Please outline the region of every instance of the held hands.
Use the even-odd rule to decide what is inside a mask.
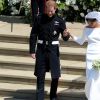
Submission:
[[[36,59],[36,56],[34,52],[32,55],[31,53],[31,57],[34,59]]]
[[[65,29],[63,33],[63,35],[65,38],[68,34],[73,40],[73,35],[67,30],[69,29]]]

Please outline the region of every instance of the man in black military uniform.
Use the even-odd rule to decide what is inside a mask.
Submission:
[[[57,90],[59,77],[61,76],[60,69],[59,49],[59,43],[58,39],[61,32],[61,34],[63,39],[66,41],[69,39],[69,35],[63,31],[66,29],[65,21],[62,20],[62,18],[58,17],[55,13],[57,7],[55,1],[51,0],[46,2],[46,13],[42,15],[37,17],[37,19],[36,19],[33,27],[32,28],[30,38],[30,53],[33,59],[37,58],[36,59],[35,71],[34,75],[35,74],[37,78],[37,89],[36,100],[44,100],[44,89],[45,73],[50,70],[51,72],[51,76],[52,80],[51,83],[50,96],[50,100],[57,100]]]

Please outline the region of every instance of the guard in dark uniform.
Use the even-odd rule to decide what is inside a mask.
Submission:
[[[59,50],[59,43],[58,39],[61,32],[61,34],[63,39],[66,41],[68,40],[70,36],[66,33],[67,34],[63,34],[63,32],[66,28],[65,21],[63,21],[63,19],[57,16],[55,13],[57,7],[55,1],[51,0],[46,2],[46,13],[37,17],[37,19],[36,19],[33,27],[32,28],[30,38],[30,53],[33,59],[37,58],[36,59],[35,71],[34,75],[35,74],[37,78],[37,91],[36,100],[44,100],[44,89],[45,73],[50,70],[51,74],[52,81],[51,82],[50,96],[50,100],[57,100],[57,90],[59,77],[61,76],[60,67]]]
[[[31,0],[31,4],[32,14],[33,23],[35,19],[35,17],[39,14],[43,14],[45,11],[45,0]]]

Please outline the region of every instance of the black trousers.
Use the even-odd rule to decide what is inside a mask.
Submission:
[[[37,77],[37,87],[36,100],[44,100],[44,92],[45,78],[45,74],[44,77]],[[57,93],[58,81],[60,79],[56,78],[52,78],[50,92],[50,100],[52,100],[52,99],[57,97]]]
[[[34,19],[37,15],[39,11],[39,14],[43,14],[45,10],[45,0],[31,0],[31,4],[32,14],[33,20],[34,22]]]

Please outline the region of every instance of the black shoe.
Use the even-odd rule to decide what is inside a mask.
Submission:
[[[57,100],[57,98],[51,98],[53,99],[49,99],[52,100]]]

